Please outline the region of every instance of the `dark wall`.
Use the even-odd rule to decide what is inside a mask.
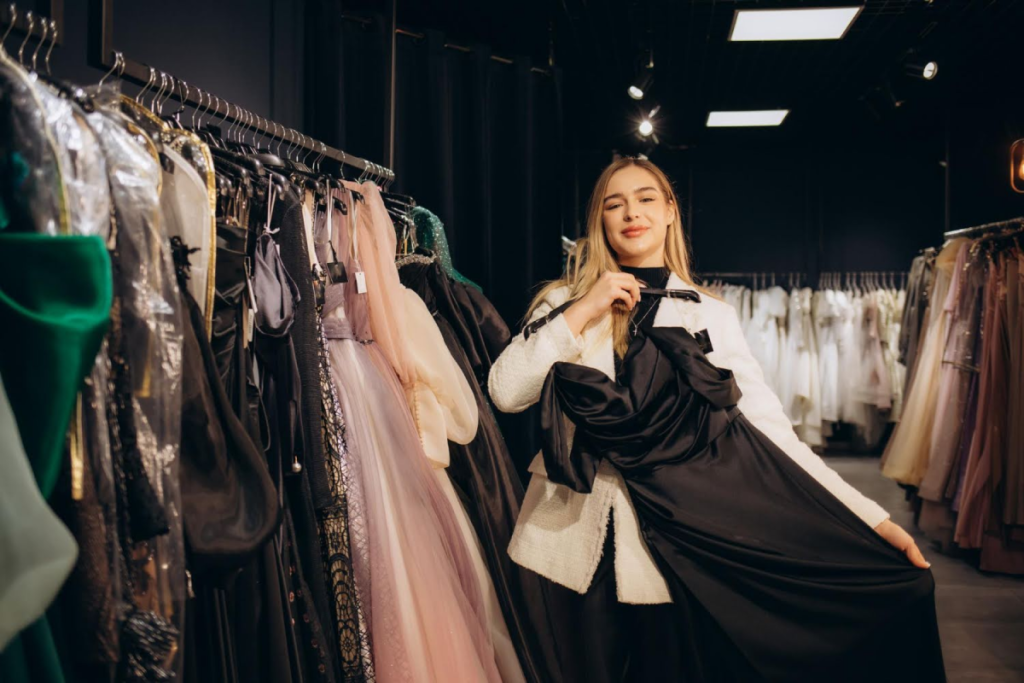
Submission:
[[[951,225],[953,229],[1017,217],[1024,216],[1024,194],[1015,194],[1009,183],[1009,152],[1011,144],[1024,136],[1024,99],[989,97],[974,98],[964,97],[949,109],[950,135]],[[1018,186],[1024,183],[1018,179]]]
[[[302,4],[283,0],[176,0],[173,4],[156,0],[122,0],[114,2],[114,46],[128,57],[165,71],[230,102],[291,127],[301,128],[303,115],[303,81],[302,77],[303,37]],[[103,72],[89,66],[87,31],[92,2],[74,0],[64,3],[65,33],[62,46],[54,50],[51,61],[55,75],[80,84],[95,83]],[[126,92],[135,92],[137,87],[125,86]]]

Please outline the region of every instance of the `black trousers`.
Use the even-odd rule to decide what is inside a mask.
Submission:
[[[571,627],[556,635],[563,683],[636,683],[681,681],[685,679],[683,663],[686,634],[677,608],[671,603],[656,605],[637,605],[618,602],[614,566],[614,527],[610,522],[601,559],[588,592],[583,595],[547,580],[551,606]]]

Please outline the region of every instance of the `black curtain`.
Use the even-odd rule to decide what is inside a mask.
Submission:
[[[488,46],[475,44],[469,52],[447,48],[444,34],[425,28],[422,39],[397,35],[395,163],[396,182],[392,190],[414,196],[419,204],[436,213],[444,222],[456,269],[481,286],[511,327],[516,329],[538,283],[559,276],[563,209],[562,145],[558,71],[533,72],[527,59],[514,59],[512,64],[492,60]],[[366,15],[367,22],[343,18],[336,2],[312,0],[308,11],[306,76],[307,130],[315,137],[352,154],[382,163],[387,124],[385,106],[387,41],[381,16]]]

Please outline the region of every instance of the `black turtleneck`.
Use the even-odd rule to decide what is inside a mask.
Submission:
[[[642,268],[623,266],[619,266],[622,271],[630,274],[650,287],[655,288],[665,288],[671,273],[667,267],[648,267]]]
[[[647,330],[652,326],[662,297],[650,296],[643,296],[632,313],[629,329],[629,335],[631,342],[637,333],[634,324],[641,329]],[[621,266],[621,270],[632,275],[641,282],[641,287],[659,288],[664,289],[668,283],[671,271],[666,267],[640,268]],[[620,370],[621,360],[616,354],[615,359],[615,367],[617,378]]]

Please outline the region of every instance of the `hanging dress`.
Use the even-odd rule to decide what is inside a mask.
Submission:
[[[443,261],[417,255],[401,259],[399,271],[402,283],[420,296],[434,316],[448,349],[472,387],[479,414],[479,425],[476,436],[468,445],[449,443],[450,463],[446,469],[465,508],[482,548],[505,622],[526,679],[540,683],[558,679],[557,656],[554,645],[556,629],[544,585],[537,576],[512,561],[507,552],[524,493],[507,448],[466,349],[471,348],[478,360],[488,352],[474,349],[481,335],[480,328],[464,315],[456,297],[456,287],[461,286],[481,297],[480,291],[451,279],[442,271]],[[503,681],[509,681],[503,672]]]
[[[689,624],[689,638],[679,644],[690,681],[936,681],[945,681],[934,603],[934,581],[930,572],[916,568],[750,424],[735,406],[741,394],[730,371],[717,368],[705,357],[701,343],[682,328],[652,328],[637,334],[622,361],[626,384],[617,384],[599,370],[571,363],[556,363],[547,376],[541,399],[545,427],[544,460],[550,478],[579,492],[590,491],[601,460],[607,460],[623,475],[647,545],[668,583],[679,617]],[[576,426],[571,448],[567,444],[568,421]]]
[[[949,242],[936,259],[934,284],[929,296],[931,306],[924,335],[903,409],[903,419],[889,440],[882,461],[882,474],[901,483],[918,486],[927,472],[943,356],[949,320],[944,304],[952,280],[953,270],[959,251],[969,241],[961,239]]]
[[[369,210],[355,193],[332,189],[326,210],[318,213],[314,234],[319,261],[327,273],[334,273],[334,281],[326,286],[323,320],[334,383],[346,422],[346,439],[353,474],[360,482],[363,510],[349,509],[351,520],[363,519],[365,527],[353,530],[353,563],[356,581],[372,641],[375,674],[378,681],[499,681],[491,641],[485,625],[481,591],[456,517],[428,463],[405,398],[405,392],[370,326],[370,306],[392,306],[375,274],[359,256],[375,236],[351,213]],[[336,277],[344,270],[345,280]]]

